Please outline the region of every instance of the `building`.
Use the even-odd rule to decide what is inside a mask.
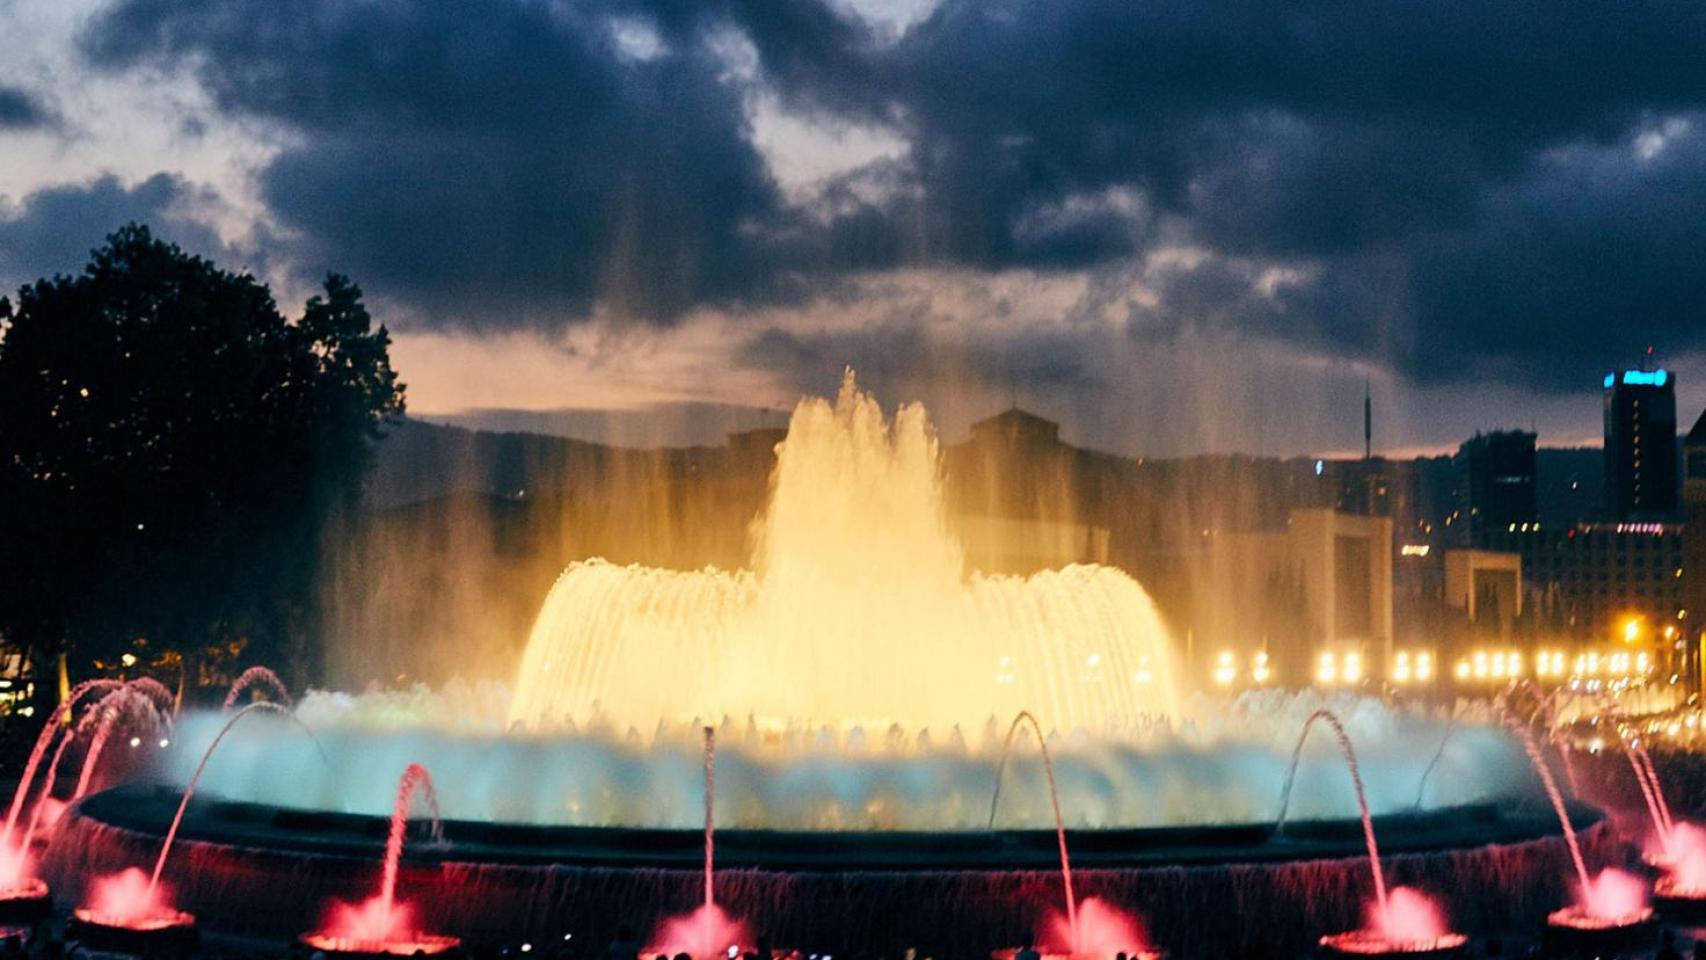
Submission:
[[[1517,430],[1508,430],[1478,434],[1461,445],[1453,462],[1455,473],[1455,491],[1458,541],[1474,548],[1486,548],[1493,540],[1492,534],[1502,534],[1511,526],[1525,527],[1538,522],[1536,471],[1537,454],[1535,433]]]
[[[1494,541],[1499,548],[1520,553],[1532,603],[1540,607],[1549,631],[1582,642],[1597,642],[1620,636],[1632,620],[1644,630],[1676,632],[1688,616],[1683,599],[1684,571],[1684,526],[1676,523],[1581,523],[1562,528],[1518,525]]]
[[[1446,552],[1444,559],[1445,601],[1452,607],[1464,611],[1470,622],[1490,621],[1506,634],[1523,611],[1521,558],[1519,554],[1481,550],[1452,550]]]
[[[1604,380],[1604,447],[1607,515],[1615,522],[1665,521],[1673,518],[1677,508],[1677,467],[1676,456],[1677,424],[1674,376],[1664,369],[1651,371],[1633,370],[1607,374]]]
[[[1699,684],[1699,689],[1706,690],[1706,657],[1701,656],[1706,647],[1706,413],[1702,413],[1684,440],[1684,479],[1683,498],[1684,522],[1680,624],[1684,636],[1683,653],[1687,660],[1687,674]]]
[[[1210,533],[1198,580],[1209,587],[1194,621],[1203,627],[1202,645],[1242,662],[1258,656],[1273,673],[1272,682],[1297,685],[1358,683],[1383,669],[1393,650],[1393,559],[1391,518],[1347,514],[1327,509],[1293,509],[1285,529],[1249,532]]]

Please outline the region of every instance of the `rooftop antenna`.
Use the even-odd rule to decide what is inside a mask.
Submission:
[[[1365,460],[1372,460],[1372,411],[1371,388],[1371,377],[1365,377],[1364,422]]]

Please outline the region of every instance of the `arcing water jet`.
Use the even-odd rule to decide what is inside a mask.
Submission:
[[[1560,930],[1603,931],[1635,927],[1649,920],[1653,913],[1646,903],[1646,889],[1639,880],[1615,868],[1607,868],[1596,876],[1590,876],[1577,836],[1562,795],[1530,731],[1507,711],[1502,711],[1509,728],[1519,736],[1530,761],[1540,778],[1560,823],[1572,860],[1579,886],[1577,903],[1555,911],[1548,918],[1549,927]]]
[[[273,701],[289,708],[293,703],[286,684],[268,667],[256,665],[246,669],[231,685],[221,707],[222,712],[227,712],[237,705],[243,693],[256,686],[265,686],[272,691]]]
[[[303,935],[302,942],[314,949],[332,953],[403,956],[445,953],[460,945],[458,938],[421,933],[415,921],[413,905],[397,903],[396,892],[401,860],[413,800],[418,794],[426,800],[434,842],[442,842],[442,829],[437,798],[429,771],[423,765],[411,762],[400,777],[388,831],[379,892],[361,905],[333,900],[324,929]]]
[[[1320,945],[1331,954],[1424,954],[1457,950],[1467,939],[1449,931],[1439,904],[1420,891],[1405,887],[1388,890],[1381,862],[1376,835],[1355,749],[1339,717],[1330,710],[1320,709],[1311,714],[1302,727],[1282,792],[1281,809],[1276,819],[1275,834],[1283,830],[1295,777],[1307,739],[1316,722],[1324,722],[1333,730],[1356,796],[1376,895],[1362,929],[1322,937]]]

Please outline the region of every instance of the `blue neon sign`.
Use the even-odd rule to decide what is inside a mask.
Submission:
[[[1622,376],[1622,384],[1629,385],[1663,387],[1668,379],[1668,371],[1662,369],[1654,371],[1626,370]]]

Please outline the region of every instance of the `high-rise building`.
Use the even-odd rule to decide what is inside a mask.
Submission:
[[[1517,430],[1478,434],[1461,445],[1454,460],[1459,526],[1470,546],[1485,549],[1504,534],[1520,529],[1525,531],[1538,522],[1536,491],[1536,433]]]
[[[1661,521],[1673,517],[1677,509],[1677,426],[1674,376],[1664,369],[1607,374],[1604,380],[1604,439],[1606,508],[1614,521]]]
[[[1706,658],[1701,657],[1706,648],[1706,413],[1702,413],[1684,440],[1684,506],[1683,557],[1681,566],[1682,594],[1678,616],[1685,640],[1684,646],[1689,676],[1700,685],[1697,689],[1706,689]]]

